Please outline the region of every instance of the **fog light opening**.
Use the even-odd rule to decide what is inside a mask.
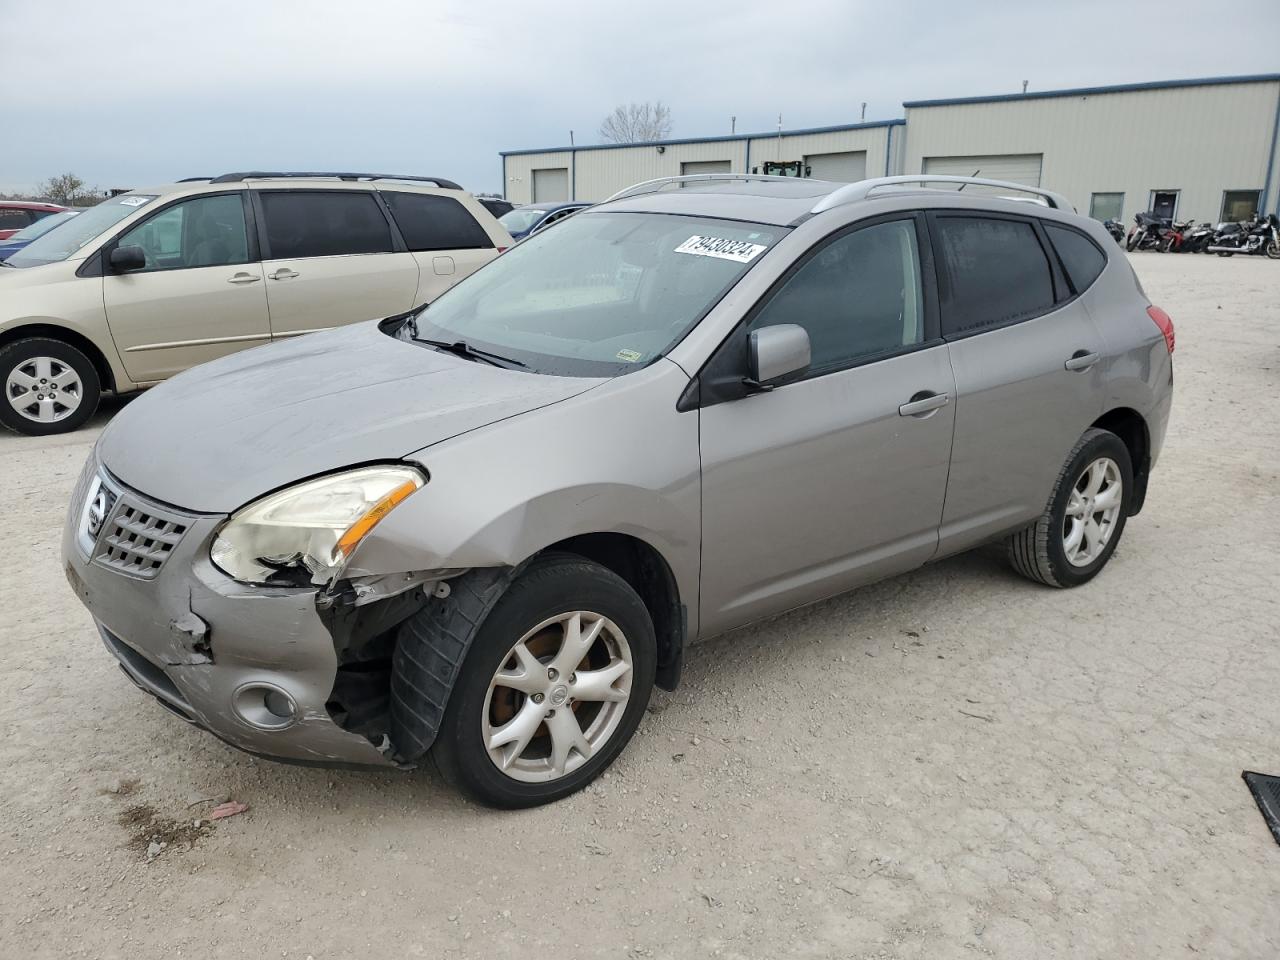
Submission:
[[[232,705],[236,714],[242,721],[255,728],[266,730],[281,730],[293,724],[298,718],[298,707],[293,698],[284,690],[274,685],[262,683],[251,683],[238,688],[232,698]]]

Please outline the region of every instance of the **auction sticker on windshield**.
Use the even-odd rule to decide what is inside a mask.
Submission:
[[[121,205],[130,206],[140,206],[145,204],[155,198],[148,196],[131,196],[120,199]]]
[[[766,249],[765,245],[729,239],[704,236],[692,236],[675,248],[675,252],[724,259],[742,263],[748,263]]]

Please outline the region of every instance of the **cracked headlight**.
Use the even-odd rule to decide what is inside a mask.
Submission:
[[[425,476],[413,467],[388,465],[361,468],[312,480],[271,494],[240,509],[219,529],[211,548],[211,560],[225,574],[241,582],[277,585],[301,585],[330,582],[337,577],[360,542],[391,510],[425,484]]]

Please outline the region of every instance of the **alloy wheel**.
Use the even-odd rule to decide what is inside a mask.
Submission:
[[[1074,566],[1083,567],[1093,563],[1103,553],[1116,527],[1123,501],[1123,484],[1118,466],[1112,459],[1103,456],[1087,465],[1072,488],[1066,507],[1062,531],[1064,552],[1068,561]]]
[[[513,645],[489,683],[482,716],[483,743],[493,764],[505,775],[526,782],[556,781],[582,766],[603,747],[617,731],[630,701],[633,672],[632,652],[624,634],[612,620],[590,611],[570,611],[548,619],[531,629]]]
[[[83,397],[83,387],[79,376],[73,367],[61,360],[45,356],[37,356],[22,361],[10,371],[6,379],[6,397],[11,407],[23,418],[39,423],[54,423],[72,415],[80,407]]]

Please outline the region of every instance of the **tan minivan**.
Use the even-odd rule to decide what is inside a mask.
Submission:
[[[0,373],[5,391],[0,423],[21,433],[40,435],[75,430],[94,412],[101,392],[128,393],[156,384],[189,367],[247,347],[362,320],[398,314],[432,300],[512,244],[510,236],[478,201],[456,184],[445,179],[354,173],[250,173],[195,179],[112,197],[42,237],[0,264]]]

